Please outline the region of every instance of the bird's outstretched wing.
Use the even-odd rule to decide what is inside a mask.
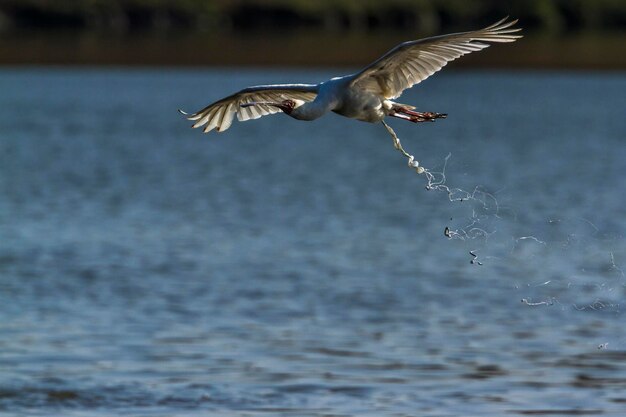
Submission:
[[[266,115],[281,112],[279,108],[265,104],[258,104],[253,106],[241,107],[247,103],[260,102],[280,102],[286,99],[294,99],[306,101],[313,101],[317,95],[318,86],[310,84],[281,84],[277,85],[265,85],[249,87],[209,105],[196,113],[190,114],[180,111],[190,120],[194,121],[193,128],[205,126],[203,130],[206,133],[214,129],[219,132],[226,131],[231,125],[236,113],[238,121],[244,121],[259,118]]]
[[[405,42],[395,47],[380,58],[358,73],[353,76],[352,85],[381,95],[388,99],[398,98],[404,90],[424,80],[442,68],[449,62],[463,55],[486,48],[490,45],[482,42],[512,42],[522,36],[512,34],[522,29],[511,27],[516,24],[517,20],[506,22],[508,16],[494,24],[480,30],[432,37],[414,41]]]

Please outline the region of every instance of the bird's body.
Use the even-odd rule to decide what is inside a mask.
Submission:
[[[446,118],[445,114],[415,111],[413,106],[397,103],[391,100],[400,96],[404,90],[422,81],[439,70],[449,62],[463,55],[486,48],[489,44],[483,42],[512,42],[521,36],[511,34],[521,30],[512,27],[518,20],[506,22],[506,18],[488,27],[477,31],[439,36],[402,43],[362,70],[354,74],[334,78],[318,84],[284,84],[249,87],[214,103],[191,115],[184,113],[189,120],[195,121],[193,128],[204,126],[204,133],[215,129],[219,132],[229,128],[235,115],[241,122],[281,111],[298,120],[314,120],[331,111],[346,117],[367,122],[381,122],[388,116],[400,118],[413,122],[433,121],[438,118]]]
[[[356,88],[350,84],[353,79],[353,75],[344,77],[333,79],[328,82],[330,90],[334,90],[331,94],[337,97],[337,101],[332,111],[343,116],[366,122],[377,122],[382,120],[386,114],[383,104],[386,101],[380,95],[364,89]]]

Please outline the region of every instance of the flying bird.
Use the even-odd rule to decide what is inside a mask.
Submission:
[[[366,122],[382,122],[391,131],[383,119],[388,116],[398,118],[416,123],[445,118],[447,114],[416,111],[414,106],[394,102],[405,90],[421,82],[441,69],[449,62],[469,53],[487,48],[493,42],[500,43],[513,42],[522,36],[514,34],[522,29],[513,27],[518,20],[507,21],[507,17],[481,30],[437,36],[401,43],[365,68],[354,74],[334,78],[318,84],[286,84],[264,85],[249,87],[215,102],[191,115],[179,110],[187,119],[195,122],[191,127],[196,128],[204,126],[203,131],[207,133],[214,129],[221,133],[230,127],[235,116],[241,121],[259,118],[266,115],[282,112],[296,119],[310,121],[318,118],[331,111],[343,116]]]

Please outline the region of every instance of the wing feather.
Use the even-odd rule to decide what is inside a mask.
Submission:
[[[263,116],[280,112],[280,108],[264,104],[247,107],[241,107],[242,104],[254,102],[280,102],[286,99],[295,99],[305,101],[313,101],[317,95],[318,86],[311,84],[278,84],[276,85],[265,85],[249,87],[211,104],[192,114],[183,113],[187,119],[195,122],[191,127],[196,128],[204,126],[203,132],[207,133],[214,129],[219,132],[227,130],[231,125],[235,116],[239,122],[259,118]]]
[[[388,99],[398,98],[405,89],[421,82],[441,69],[449,62],[467,54],[487,48],[491,42],[513,42],[522,36],[515,33],[522,29],[511,27],[516,24],[518,20],[506,21],[509,17],[505,18],[481,30],[432,37],[400,44],[358,73],[353,76],[352,86],[382,95]]]

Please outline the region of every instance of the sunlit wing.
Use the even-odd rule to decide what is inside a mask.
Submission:
[[[315,100],[318,86],[309,84],[280,84],[278,85],[266,85],[249,87],[209,105],[196,113],[188,114],[181,111],[189,120],[195,121],[193,128],[204,126],[203,131],[206,133],[214,129],[219,132],[227,130],[231,125],[235,115],[239,121],[254,119],[281,111],[279,108],[265,104],[261,104],[245,107],[240,106],[254,102],[280,102],[286,99],[309,101]]]
[[[490,45],[482,42],[512,42],[522,36],[512,34],[522,29],[511,27],[516,24],[517,20],[506,22],[507,17],[490,26],[476,31],[437,36],[419,40],[406,42],[397,46],[360,72],[354,75],[352,85],[381,95],[388,99],[398,98],[404,90],[424,80],[442,68],[449,62],[471,52],[482,50]]]

